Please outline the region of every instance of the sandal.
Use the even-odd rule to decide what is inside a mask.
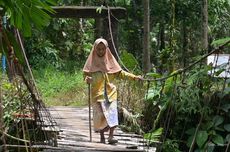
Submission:
[[[113,137],[112,138],[108,138],[108,143],[111,144],[115,144],[119,141]]]

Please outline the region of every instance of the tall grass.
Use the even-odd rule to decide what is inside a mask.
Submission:
[[[79,69],[74,72],[61,71],[51,66],[49,66],[44,69],[35,70],[33,71],[36,82],[39,90],[42,95],[43,99],[48,106],[81,106],[86,105],[87,95],[87,87],[83,79],[82,73]]]

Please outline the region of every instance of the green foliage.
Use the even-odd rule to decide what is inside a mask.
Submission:
[[[125,5],[125,6],[129,6],[131,2],[131,0],[115,0],[115,3],[120,6]]]
[[[225,35],[225,34],[229,29],[228,25],[227,27],[226,25],[230,24],[228,23],[230,22],[229,17],[230,16],[228,12],[230,11],[230,5],[229,0],[218,0],[214,1],[210,1],[209,4],[209,8],[213,8],[211,9],[209,9],[209,32],[215,40],[216,39],[222,38],[230,35]]]
[[[58,55],[58,51],[50,41],[45,39],[41,39],[43,40],[37,41],[37,43],[32,42],[34,44],[32,45],[27,46],[28,51],[29,49],[27,56],[29,57],[29,61],[31,65],[35,68],[45,68],[48,64],[57,67],[61,67],[61,60],[59,56]],[[26,42],[28,43],[32,41],[30,41]]]
[[[208,133],[205,131],[198,131],[197,135],[196,142],[199,148],[202,148],[205,142],[207,141],[208,137]]]
[[[149,89],[145,99],[146,101],[150,101],[154,103],[152,104],[155,105],[157,104],[156,100],[161,97],[160,96],[161,91],[156,89]]]
[[[144,134],[144,138],[148,140],[150,143],[159,141],[160,138],[162,134],[163,130],[163,128],[159,128],[149,133]]]
[[[187,86],[185,90],[185,88],[181,88],[180,93],[180,103],[176,104],[181,106],[179,107],[181,108],[177,108],[177,112],[180,113],[187,113],[190,115],[196,114],[203,115],[205,116],[205,120],[210,120],[214,113],[214,109],[210,107],[209,103],[211,102],[210,97],[215,94],[215,92],[221,89],[216,87],[215,83],[219,83],[214,81],[207,75],[207,70],[208,72],[209,68],[204,68],[204,69],[191,75],[188,82],[189,86]],[[211,144],[223,145],[223,139],[222,134],[221,136],[223,129],[219,126],[223,124],[224,120],[222,116],[220,116],[216,115],[213,119],[212,123],[208,123],[211,121],[208,121],[206,125],[204,122],[200,130],[198,130],[196,138],[196,143],[199,149],[202,150],[209,148],[210,143],[210,139],[213,143],[212,142]],[[193,133],[189,135],[188,142],[187,142],[189,147],[194,137],[195,129],[193,129]]]
[[[16,117],[14,116],[17,114],[25,114],[29,103],[30,102],[28,97],[30,96],[29,92],[28,92],[26,87],[21,81],[19,78],[15,78],[13,83],[9,82],[6,76],[7,75],[3,75],[1,83],[2,94],[3,114],[4,124],[6,128],[10,126],[13,121],[14,121]]]
[[[210,151],[216,149],[216,146],[222,147],[229,140],[227,135],[229,130],[229,122],[228,124],[230,107],[226,99],[229,98],[229,91],[224,92],[225,88],[229,88],[229,83],[220,78],[216,78],[208,75],[208,71],[211,71],[210,66],[206,66],[202,65],[194,68],[189,71],[178,76],[171,77],[166,80],[161,88],[155,86],[155,85],[150,88],[146,100],[154,105],[154,107],[159,109],[158,113],[152,127],[153,129],[157,127],[163,127],[165,121],[171,121],[170,127],[169,132],[172,132],[165,138],[176,139],[181,138],[186,140],[187,146],[190,147],[193,140],[195,138],[195,147],[196,151],[200,150],[200,151],[209,149]],[[198,129],[195,137],[194,137],[199,118],[202,114],[203,120],[200,127]],[[169,111],[170,108],[172,111],[171,120],[164,119],[169,116],[165,113]],[[217,101],[221,102],[220,107],[216,107]],[[217,112],[219,108],[224,112],[217,114]],[[186,134],[180,133],[185,128]],[[153,73],[153,77],[157,76]],[[223,85],[225,86],[223,90]],[[212,74],[215,75],[215,72]]]
[[[60,5],[81,5],[82,1],[83,0],[58,0],[57,4],[58,3]],[[87,2],[90,0],[84,0],[84,2],[88,1]]]
[[[20,109],[20,103],[19,96],[17,96],[17,89],[10,83],[6,81],[4,81],[2,85],[3,93],[3,100],[1,101],[5,101],[3,103],[3,110],[4,108],[3,116],[4,122],[6,126],[9,126],[10,122],[12,122],[13,118],[13,114],[19,111]]]
[[[102,5],[96,9],[96,12],[100,14],[101,14],[102,10],[104,6]]]
[[[36,79],[38,86],[39,89],[47,104],[48,105],[83,105],[87,104],[85,103],[87,99],[87,88],[85,83],[83,80],[83,76],[81,71],[75,71],[74,73],[70,73],[67,71],[61,71],[51,66],[49,66],[44,69],[34,70],[35,79]]]
[[[79,82],[82,78],[77,72],[75,75],[71,75],[65,72],[60,71],[50,66],[49,67],[45,67],[47,68],[43,70],[43,69],[36,71],[34,75],[39,76],[37,80],[38,80],[39,88],[41,88],[42,94],[45,96],[43,97],[51,96],[57,93],[58,92],[63,91],[63,92],[75,86],[77,82]]]
[[[6,1],[0,1],[0,5],[3,9],[4,13],[9,19],[10,20],[10,24],[23,31],[24,36],[29,36],[31,35],[32,23],[34,23],[34,26],[40,29],[43,27],[48,25],[50,18],[51,17],[47,14],[50,13],[54,13],[53,9],[48,5],[55,5],[55,1],[53,0],[47,0],[43,1],[37,0],[33,0],[29,1],[25,0],[16,0],[18,1],[12,0],[8,0]]]
[[[207,74],[209,69],[209,67],[205,67],[207,68],[201,69],[199,70],[195,69],[191,71],[190,75],[188,75],[189,79],[187,81],[187,85],[185,86],[178,86],[180,103],[176,105],[178,106],[177,108],[178,112],[187,113],[187,112],[190,114],[205,113],[207,116],[209,112],[210,114],[210,109],[205,105],[207,105],[209,101],[206,101],[205,96],[208,95],[212,94],[210,89],[213,87],[214,83]]]
[[[178,144],[179,141],[168,139],[167,138],[162,147],[162,151],[167,152],[183,152],[179,150],[179,142]]]
[[[219,46],[222,45],[227,42],[230,41],[230,37],[226,37],[226,38],[219,39],[212,42],[211,45],[215,46]],[[229,43],[228,45],[230,45]]]
[[[148,76],[152,78],[158,78],[162,77],[162,75],[158,73],[147,73],[146,76]]]
[[[9,23],[10,27],[14,27],[22,31],[24,36],[31,36],[31,32],[32,26],[34,26],[39,29],[43,27],[48,25],[50,18],[51,17],[47,14],[50,13],[54,13],[53,9],[48,5],[53,5],[56,3],[52,0],[41,1],[39,0],[33,0],[29,1],[25,0],[18,0],[16,1],[12,0],[8,0],[6,1],[0,1],[0,6],[3,10],[3,15],[5,15],[9,21]],[[24,61],[21,48],[18,44],[18,42],[11,32],[9,32],[7,27],[4,26],[4,29],[0,29],[3,31],[1,37],[1,52],[5,54],[8,58],[10,58],[14,59],[14,57],[10,57],[13,53],[22,65],[23,63],[24,65]]]
[[[27,39],[25,44],[26,44],[27,55],[32,66],[39,68],[39,66],[44,68],[48,61],[48,63],[62,69],[69,67],[69,70],[72,70],[72,72],[81,65],[82,65],[90,51],[92,47],[93,37],[92,27],[95,20],[82,20],[82,21],[70,19],[53,19],[48,27],[43,30],[46,31],[42,33],[36,30],[33,31],[32,39]]]
[[[133,55],[134,55],[138,62],[139,63],[141,63],[142,55],[142,41],[143,35],[142,31],[143,21],[143,10],[142,1],[134,0],[132,1],[130,1],[130,4],[128,1],[118,2],[119,6],[124,6],[127,10],[127,17],[120,23],[122,28],[119,28],[119,38],[119,42],[122,44],[119,44],[120,48],[120,50],[127,50],[127,52],[132,54]]]
[[[134,56],[130,53],[129,53],[126,51],[122,51],[121,57],[121,61],[119,61],[123,63],[121,64],[124,64],[127,69],[131,71],[140,71],[139,63],[138,62]]]

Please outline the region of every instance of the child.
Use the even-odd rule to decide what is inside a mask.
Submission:
[[[136,76],[121,69],[120,65],[118,63],[110,51],[107,41],[104,39],[100,38],[95,41],[92,50],[85,64],[83,69],[85,81],[89,84],[91,84],[91,95],[93,111],[93,116],[94,130],[100,132],[100,142],[105,143],[104,131],[109,131],[108,144],[114,144],[118,142],[113,136],[115,127],[118,125],[117,97],[117,89],[114,83],[114,79],[122,79],[127,78],[131,80],[139,80],[143,79],[139,76]]]

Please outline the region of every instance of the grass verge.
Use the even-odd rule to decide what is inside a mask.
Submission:
[[[39,90],[42,95],[44,101],[47,106],[83,106],[87,105],[87,96],[88,98],[87,90],[87,86],[83,80],[82,71],[79,70],[71,73],[65,71],[61,71],[56,69],[53,67],[46,67],[45,69],[35,70],[33,71],[36,82]]]

